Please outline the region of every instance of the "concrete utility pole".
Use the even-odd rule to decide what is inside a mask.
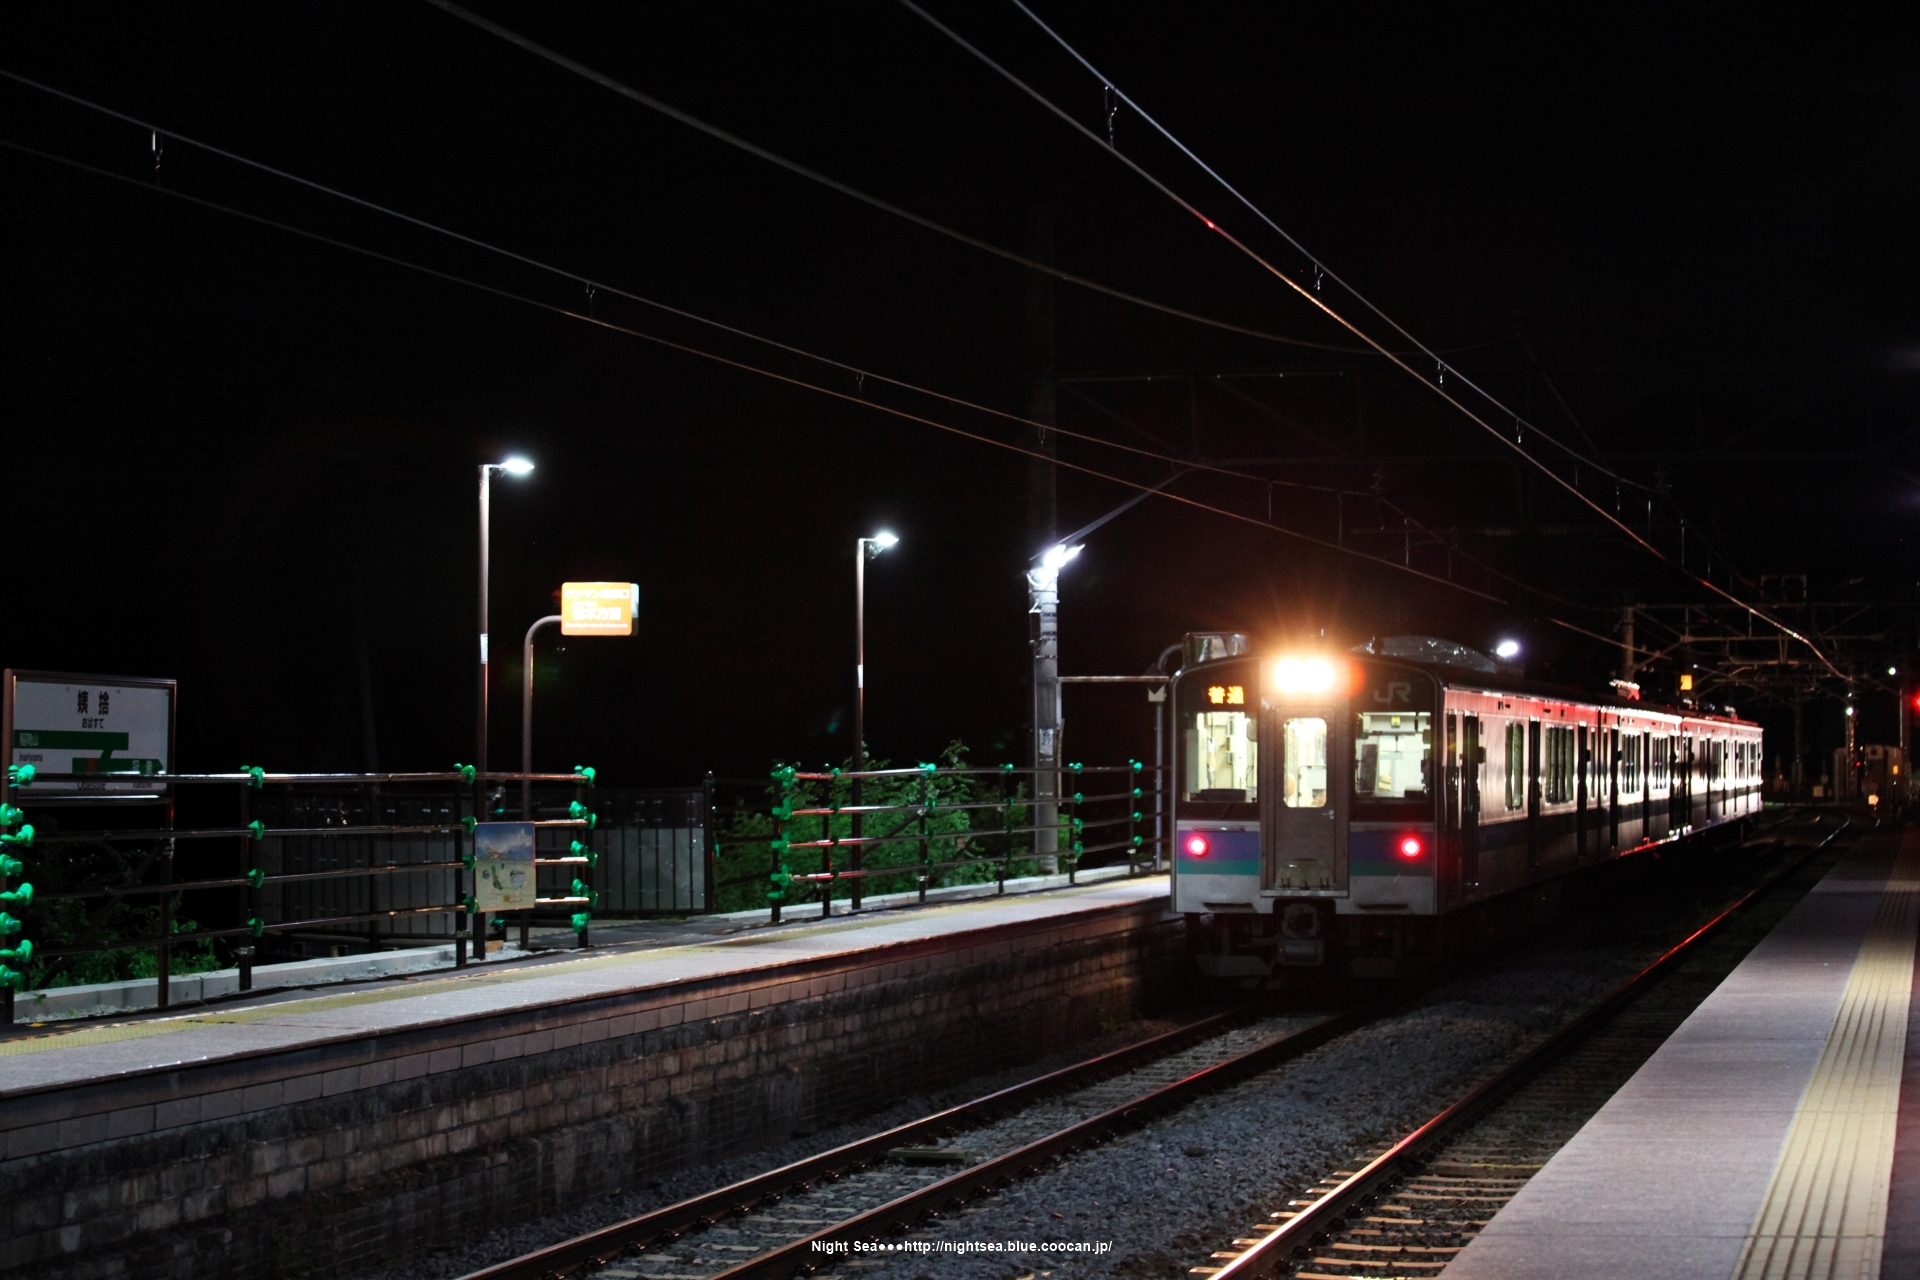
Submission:
[[[1033,846],[1044,875],[1058,870],[1057,800],[1062,730],[1058,656],[1058,565],[1028,572],[1030,614],[1038,621],[1033,635],[1032,722],[1032,758],[1035,771],[1033,824],[1037,829]],[[1029,458],[1028,544],[1037,556],[1057,545],[1055,441],[1055,279],[1051,274],[1029,269],[1025,278],[1025,344],[1029,389],[1026,415],[1037,425],[1034,444],[1039,456]],[[1029,213],[1025,251],[1031,260],[1050,265],[1053,261],[1053,225],[1049,208],[1037,205]]]
[[[1897,718],[1900,756],[1898,783],[1893,789],[1898,803],[1903,807],[1910,794],[1911,760],[1911,717],[1914,686],[1909,671],[1912,656],[1908,655],[1902,658],[1899,668],[1900,687]]]
[[[1635,681],[1637,676],[1637,667],[1635,647],[1635,605],[1628,603],[1622,607],[1622,636],[1623,650],[1621,670],[1621,680],[1631,683]]]
[[[1790,779],[1794,796],[1801,799],[1805,799],[1804,746],[1804,693],[1796,689],[1793,702],[1793,752],[1791,764]]]

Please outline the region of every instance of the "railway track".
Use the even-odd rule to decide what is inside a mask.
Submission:
[[[1247,1005],[727,1187],[471,1273],[463,1280],[540,1280],[595,1277],[607,1280],[784,1280],[800,1271],[863,1260],[834,1249],[906,1234],[927,1219],[960,1210],[1003,1187],[1225,1085],[1285,1063],[1389,1011],[1385,1004],[1329,1014],[1276,1013]],[[1436,1123],[1450,1135],[1487,1108],[1473,1100],[1512,1094],[1517,1081],[1539,1074],[1545,1046],[1388,1152],[1378,1152],[1327,1180],[1313,1198],[1256,1227],[1195,1271],[1197,1280],[1216,1273],[1268,1277],[1316,1274],[1298,1263],[1324,1258],[1324,1276],[1366,1274],[1343,1261],[1392,1257],[1401,1275],[1434,1274],[1477,1226],[1476,1207],[1496,1208],[1543,1159],[1515,1139],[1468,1150],[1437,1164],[1431,1157]],[[1790,867],[1745,897],[1548,1043],[1555,1046],[1613,1013],[1636,992],[1792,871]],[[1624,1049],[1611,1074],[1601,1069],[1578,1085],[1594,1110],[1660,1041],[1657,1037]],[[1382,1208],[1376,1197],[1390,1186],[1400,1198]],[[1562,1101],[1556,1116],[1579,1109]]]
[[[1188,1271],[1193,1280],[1353,1280],[1369,1277],[1435,1276],[1626,1081],[1733,968],[1771,924],[1757,924],[1741,937],[1735,922],[1848,829],[1847,822],[1520,1059],[1386,1149],[1363,1153],[1351,1169],[1340,1170]]]
[[[550,1277],[604,1277],[608,1280],[732,1280],[787,1275],[835,1256],[815,1246],[878,1239],[1003,1185],[1215,1088],[1303,1054],[1374,1016],[1367,1008],[1327,1014],[1269,1013],[1243,1006],[788,1166],[470,1274],[465,1280],[546,1280]]]

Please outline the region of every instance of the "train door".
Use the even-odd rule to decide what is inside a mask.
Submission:
[[[1530,870],[1538,866],[1540,842],[1541,781],[1542,763],[1542,723],[1537,719],[1530,719],[1527,724],[1526,769],[1526,832],[1527,864]]]
[[[1637,735],[1638,766],[1637,775],[1640,800],[1638,808],[1640,821],[1639,840],[1643,843],[1651,837],[1652,791],[1652,753],[1653,739],[1651,733],[1643,732]]]
[[[1620,752],[1623,737],[1618,727],[1607,730],[1609,768],[1607,772],[1606,787],[1608,843],[1610,850],[1618,851],[1620,845],[1619,829],[1620,823]]]
[[[1263,777],[1261,792],[1262,834],[1262,890],[1275,891],[1293,887],[1348,888],[1346,813],[1349,790],[1350,728],[1344,705],[1329,703],[1286,703],[1263,712],[1261,770],[1273,769],[1272,787]],[[1265,746],[1270,740],[1279,747],[1270,753]]]
[[[1450,843],[1452,853],[1443,866],[1445,905],[1459,901],[1463,871],[1461,785],[1462,779],[1460,725],[1460,716],[1456,710],[1445,713],[1444,736],[1444,771],[1442,780],[1445,829],[1451,833],[1451,841],[1442,841],[1443,847]]]
[[[1575,770],[1575,827],[1576,861],[1584,860],[1588,852],[1588,819],[1589,775],[1591,767],[1589,728],[1583,724],[1576,727]]]
[[[1481,781],[1486,749],[1482,744],[1480,718],[1474,715],[1465,715],[1462,724],[1461,847],[1463,885],[1469,893],[1478,887],[1480,881],[1478,859],[1478,833],[1481,804]]]

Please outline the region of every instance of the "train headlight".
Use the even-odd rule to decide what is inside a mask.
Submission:
[[[1408,834],[1401,837],[1397,843],[1397,851],[1401,857],[1409,860],[1418,859],[1424,852],[1424,842],[1418,835]]]
[[[1184,843],[1185,850],[1190,856],[1198,858],[1206,856],[1210,849],[1210,843],[1204,834],[1196,832],[1187,837]]]
[[[1334,663],[1329,659],[1317,657],[1290,657],[1276,660],[1271,666],[1271,687],[1274,692],[1291,696],[1332,693],[1337,681],[1337,674]]]

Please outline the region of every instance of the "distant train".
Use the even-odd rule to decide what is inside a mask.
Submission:
[[[1417,958],[1441,954],[1546,905],[1567,873],[1760,812],[1763,756],[1760,726],[1733,717],[1579,694],[1533,682],[1474,649],[1425,637],[1392,637],[1351,652],[1250,656],[1242,635],[1189,636],[1186,660],[1174,680],[1173,903],[1188,919],[1202,973],[1222,977],[1263,977],[1289,966],[1319,966],[1362,977],[1391,977]]]

